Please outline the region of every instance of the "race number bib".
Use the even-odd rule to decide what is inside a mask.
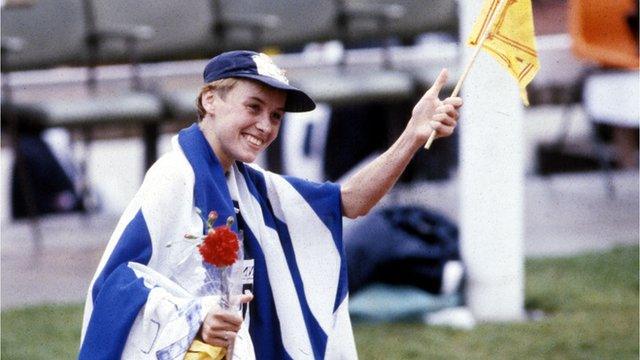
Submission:
[[[243,261],[242,276],[242,292],[245,293],[249,292],[253,293],[254,266],[254,259],[247,259]],[[248,304],[243,304],[242,309],[242,313],[244,319],[248,309]]]

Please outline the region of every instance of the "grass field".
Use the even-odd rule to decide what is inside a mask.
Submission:
[[[419,324],[356,324],[354,328],[360,359],[374,359],[638,359],[639,322],[638,251],[637,247],[624,247],[605,253],[591,254],[568,258],[527,260],[526,265],[526,308],[543,310],[547,316],[541,320],[521,323],[480,325],[471,331],[461,331],[444,328],[434,328]],[[2,312],[1,335],[1,359],[70,359],[75,357],[78,345],[82,312],[81,305],[67,306],[44,306]]]

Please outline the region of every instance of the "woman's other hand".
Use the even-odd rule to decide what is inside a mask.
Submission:
[[[216,307],[207,314],[202,325],[200,334],[203,342],[215,346],[227,348],[234,341],[237,334],[241,327],[243,319],[240,313],[221,309]],[[253,298],[253,294],[245,294],[240,296],[240,303],[243,304],[250,302]]]

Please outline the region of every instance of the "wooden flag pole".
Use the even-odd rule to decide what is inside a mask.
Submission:
[[[488,37],[494,24],[498,17],[498,14],[502,13],[504,7],[508,0],[501,0],[497,7],[496,11],[492,14],[489,21],[487,26],[482,34],[480,39],[476,47],[475,51],[467,65],[462,75],[459,79],[451,95],[451,97],[457,96],[460,90],[462,85],[482,48],[484,43]],[[436,135],[436,131],[433,131],[423,149],[429,149],[435,139]]]

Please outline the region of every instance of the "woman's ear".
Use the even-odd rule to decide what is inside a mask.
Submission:
[[[204,109],[208,114],[213,114],[214,112],[216,99],[216,94],[214,90],[208,90],[203,94],[201,102]]]

